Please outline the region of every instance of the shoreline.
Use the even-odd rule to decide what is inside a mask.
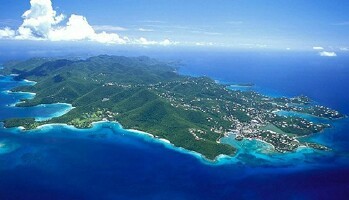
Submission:
[[[114,125],[119,125],[118,129],[128,132],[136,134],[139,136],[145,136],[151,139],[155,142],[161,143],[167,148],[173,149],[175,151],[192,155],[197,158],[202,162],[208,164],[213,164],[218,163],[220,158],[225,156],[230,157],[227,155],[219,155],[213,160],[208,159],[200,153],[182,148],[183,147],[178,147],[173,144],[168,140],[163,138],[156,137],[152,134],[143,131],[132,129],[124,129],[120,123],[115,121],[98,121],[91,123],[92,127],[90,128],[83,128],[81,129],[74,126],[63,123],[59,123],[45,124],[39,126],[34,129],[28,130],[22,126],[10,128],[6,128],[4,125],[2,128],[7,129],[11,129],[18,130],[21,132],[33,132],[43,130],[48,128],[50,129],[54,127],[54,126],[58,126],[70,129],[75,131],[77,130],[81,131],[95,129],[100,124],[102,125],[107,123],[111,123]],[[35,98],[36,93],[19,91],[14,92],[10,90],[6,90],[4,94],[25,94],[32,95],[33,98]],[[67,105],[71,108],[66,112],[63,115],[75,108],[71,104],[65,103],[54,103],[56,104]],[[37,82],[24,79],[23,82],[31,84],[36,84]],[[20,100],[12,105],[15,107],[21,102]],[[38,120],[36,116],[34,121],[45,121],[48,119]],[[41,104],[36,106],[54,105],[52,104]],[[11,74],[10,77],[18,76],[18,74]],[[111,129],[114,129],[114,127],[107,127]],[[53,118],[58,116],[54,116]]]
[[[28,130],[23,127],[18,127],[10,128],[8,129],[18,130],[20,133],[27,132],[35,134],[35,132],[42,130],[44,131],[53,129],[55,126],[65,128],[74,131],[89,131],[94,129],[96,130],[106,128],[113,130],[127,132],[128,134],[132,134],[139,138],[148,140],[155,143],[162,144],[166,148],[173,150],[177,152],[193,156],[199,161],[204,164],[212,166],[216,166],[228,164],[234,164],[240,161],[236,157],[239,153],[240,148],[236,148],[239,150],[233,155],[229,155],[221,154],[216,156],[214,160],[208,159],[200,153],[180,147],[174,145],[168,140],[161,138],[155,136],[150,133],[145,132],[140,130],[132,129],[124,129],[120,123],[116,121],[98,121],[92,123],[92,127],[88,128],[76,128],[75,126],[62,123],[57,123],[47,124],[41,125],[34,129]],[[273,164],[272,157],[277,156],[283,155],[286,153],[279,153],[274,151],[275,147],[271,144],[265,141],[259,139],[245,138],[247,140],[256,141],[265,145],[274,150],[268,154],[262,153],[257,153],[271,158],[271,160],[265,159]],[[299,153],[303,154],[302,150],[313,150],[313,148],[301,145],[293,152],[287,152],[286,155],[293,155],[297,156]],[[231,145],[231,144],[224,142],[226,144]],[[102,126],[107,125],[109,126]]]
[[[119,125],[121,130],[132,133],[137,134],[140,136],[145,136],[151,139],[155,142],[161,143],[165,147],[176,151],[182,153],[188,154],[193,156],[201,162],[205,164],[214,165],[221,164],[220,161],[224,159],[225,160],[234,158],[235,154],[232,156],[221,154],[216,156],[214,160],[208,159],[202,154],[191,150],[188,150],[182,147],[178,147],[173,144],[168,140],[163,138],[160,138],[149,133],[143,131],[132,129],[124,129],[120,123],[116,121],[97,121],[91,123],[92,127],[88,128],[77,128],[74,126],[63,123],[59,123],[45,124],[39,126],[34,129],[28,130],[24,128],[26,127],[21,126],[17,127],[7,128],[4,125],[3,128],[8,129],[16,129],[22,132],[42,130],[46,128],[51,128],[55,126],[59,126],[70,129],[76,131],[81,131],[93,129],[99,124],[111,123]],[[33,95],[33,98],[35,98],[36,93],[19,91],[14,92],[10,90],[7,90],[7,94],[13,93],[26,94]],[[24,79],[23,82],[35,85],[37,82]],[[68,112],[75,108],[71,104],[65,103],[53,103],[56,104],[63,104],[68,105],[72,108]],[[18,107],[17,104],[21,103],[21,101],[17,101],[19,102],[14,103],[14,107]],[[52,104],[40,104],[35,106],[54,105]],[[18,74],[11,74],[10,77],[18,76]],[[37,117],[35,117],[35,121],[47,121],[45,120],[37,120]],[[108,128],[113,129],[113,126]],[[53,118],[55,117],[50,117]]]
[[[223,154],[218,155],[214,160],[207,159],[204,155],[197,152],[180,147],[176,146],[166,139],[157,137],[150,133],[145,132],[140,130],[132,129],[124,129],[120,123],[116,121],[97,121],[91,123],[93,127],[87,128],[76,128],[75,126],[62,123],[58,123],[44,124],[39,126],[34,129],[29,129],[31,130],[26,129],[22,126],[9,128],[3,127],[4,129],[13,130],[17,130],[21,133],[25,132],[31,134],[35,134],[35,132],[39,131],[52,130],[55,126],[65,128],[74,131],[87,131],[95,129],[97,130],[99,129],[108,128],[114,130],[119,130],[136,135],[136,136],[141,137],[143,136],[145,139],[149,139],[153,142],[161,144],[166,148],[185,154],[193,156],[201,162],[205,164],[212,165],[221,165],[226,162],[220,162],[224,160],[229,160],[233,159],[235,155],[231,156]],[[117,125],[117,127],[111,126],[102,126],[107,124],[108,125]]]
[[[265,145],[269,146],[269,147],[273,150],[268,153],[270,155],[279,155],[288,154],[297,153],[303,149],[310,150],[317,150],[313,148],[305,145],[301,143],[300,144],[294,151],[292,151],[284,153],[277,152],[274,145],[263,140],[256,138],[243,138],[243,140],[254,141],[256,141]],[[237,134],[236,133],[232,133],[228,135],[221,138],[222,140],[223,138],[230,139],[228,138],[232,136],[235,138],[232,138],[234,141]],[[314,134],[310,134],[312,135],[296,137],[297,138],[310,137]],[[267,147],[263,148],[266,150],[271,150]],[[227,144],[231,145],[232,144],[226,143]],[[320,131],[319,133],[321,133]],[[305,142],[307,142],[306,140]],[[239,149],[238,147],[237,149]]]
[[[43,107],[55,105],[56,106],[67,106],[67,108],[65,108],[52,114],[52,116],[46,117],[35,117],[35,121],[40,122],[42,122],[50,120],[54,118],[62,116],[66,114],[72,110],[76,108],[77,107],[73,107],[72,104],[64,103],[56,103],[52,104],[40,104],[34,107],[38,108],[39,107]]]
[[[132,129],[124,129],[121,124],[115,121],[111,122],[112,121],[99,121],[95,122],[92,122],[92,127],[90,128],[76,128],[75,126],[62,123],[58,123],[48,124],[41,125],[32,130],[41,130],[46,128],[50,128],[56,126],[62,126],[69,129],[80,130],[88,130],[92,129],[96,127],[95,125],[107,123],[114,123],[119,125],[121,130],[122,130],[140,135],[146,136],[150,138],[159,143],[164,144],[165,147],[168,147],[179,152],[188,154],[193,155],[201,161],[207,164],[221,164],[221,160],[227,159],[234,160],[232,159],[236,156],[236,152],[235,154],[231,156],[227,155],[223,155],[223,154],[216,156],[214,160],[208,159],[200,153],[182,148],[183,147],[178,147],[173,144],[169,141],[165,139],[156,137],[153,135],[149,133],[147,133],[143,131]],[[271,144],[265,141],[259,139],[255,139],[256,141],[264,143],[268,145],[271,145],[274,150],[276,148]],[[21,93],[25,94],[25,93],[33,95],[37,95],[35,93],[25,92],[20,92],[22,91],[15,92],[9,91],[9,93]],[[71,109],[60,116],[61,116],[68,112],[74,108],[71,104],[63,103],[61,103],[71,106]],[[30,81],[25,79],[23,82],[30,83],[37,83],[34,81]],[[31,131],[31,130],[27,130],[22,127],[18,127],[19,130],[26,131]],[[251,86],[242,86],[238,84],[234,86],[245,87],[252,87],[255,85]],[[50,104],[40,104],[39,106],[48,105],[52,105]],[[109,127],[107,128],[114,129],[114,127],[113,127]],[[39,121],[45,121],[48,119],[44,120],[46,119],[42,120]],[[51,118],[58,117],[56,116],[55,116]],[[255,91],[259,93],[261,92],[257,91]],[[37,121],[37,118],[34,119]],[[260,93],[263,95],[265,94]]]
[[[59,105],[66,106],[68,107],[63,109],[65,110],[58,111],[53,115],[49,117],[34,117],[35,119],[35,121],[40,122],[49,120],[53,118],[62,116],[75,108],[72,104],[67,103],[63,103],[57,102],[58,103],[46,104],[40,104],[33,106],[28,106],[28,107],[34,108],[50,106],[54,106]],[[26,99],[34,99],[36,95],[37,94],[33,92],[13,91],[11,90],[19,86],[16,86],[16,87],[6,90],[0,92],[6,95],[17,95],[15,94],[22,95],[28,95],[28,97],[23,98]],[[18,108],[27,108],[25,107],[17,106],[23,102],[23,99],[17,99],[19,100],[11,104],[8,104],[7,107]],[[23,82],[31,84],[32,83],[36,84],[36,82],[25,79],[24,78]],[[6,77],[13,77],[17,75],[13,74],[8,76]],[[3,75],[1,76],[5,77],[7,76]]]
[[[296,111],[292,111],[276,109],[277,110],[271,111],[274,113],[281,116],[286,116],[288,115],[280,114],[280,112],[286,112],[290,114],[292,116],[301,116],[303,115],[307,117],[311,117],[316,119],[328,121],[335,121],[344,119],[349,117],[347,115],[343,114],[344,115],[343,117],[335,118],[327,118],[318,116],[308,113],[304,113]],[[301,118],[303,118],[302,116]]]

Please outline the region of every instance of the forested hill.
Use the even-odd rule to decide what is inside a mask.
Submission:
[[[90,127],[92,122],[104,120],[120,122],[125,128],[131,128],[147,132],[168,140],[174,145],[198,152],[211,159],[221,154],[232,155],[235,151],[234,147],[219,142],[221,137],[230,132],[235,132],[240,140],[245,138],[262,140],[273,145],[274,149],[279,152],[285,152],[294,151],[299,147],[304,145],[323,150],[327,148],[320,145],[301,142],[298,138],[315,133],[320,132],[330,125],[317,122],[312,122],[305,118],[294,116],[281,116],[276,113],[281,110],[307,114],[323,118],[336,119],[344,117],[344,115],[332,109],[314,104],[306,95],[292,98],[275,98],[266,96],[253,91],[233,91],[207,77],[192,77],[176,74],[176,68],[168,64],[146,57],[123,57],[102,55],[83,60],[71,59],[49,59],[37,58],[22,62],[14,62],[6,64],[3,73],[10,74],[18,74],[17,79],[27,79],[37,81],[36,85],[17,88],[14,90],[33,92],[37,94],[34,99],[24,101],[16,106],[32,106],[40,104],[61,103],[71,103],[75,108],[65,115],[43,122],[37,122],[33,119],[9,119],[5,121],[5,127],[23,126],[27,128],[34,128],[41,124],[54,123],[65,123],[80,128]]]
[[[235,148],[215,141],[223,135],[210,131],[210,126],[206,124],[209,115],[201,112],[173,106],[169,100],[161,96],[162,92],[158,91],[160,84],[179,82],[177,87],[181,86],[181,82],[192,78],[176,74],[176,68],[165,63],[146,57],[126,57],[102,55],[82,60],[36,58],[22,62],[13,62],[6,64],[3,73],[10,74],[18,74],[17,79],[26,79],[36,81],[37,85],[17,88],[14,90],[33,92],[37,94],[35,99],[26,101],[17,106],[32,106],[40,104],[47,104],[60,102],[71,103],[75,108],[64,116],[50,120],[44,123],[66,123],[82,128],[90,127],[91,122],[105,119],[118,121],[126,128],[133,128],[148,132],[162,138],[170,140],[174,144],[200,153],[211,159],[220,154],[232,155]],[[41,123],[34,122],[33,119],[12,119],[6,121],[7,126],[24,126],[28,128],[34,128]],[[198,140],[189,130],[204,130],[209,132]]]
[[[42,58],[35,58],[22,62],[10,62],[6,64],[4,71],[7,73],[19,74],[18,79],[29,78],[37,81],[50,78],[53,79],[58,75],[67,79],[71,77],[77,78],[78,77],[84,77],[84,80],[96,81],[97,78],[100,83],[108,81],[118,81],[124,83],[155,83],[159,81],[163,81],[165,79],[179,77],[175,72],[175,68],[166,64],[150,58],[148,57],[132,57],[114,56],[102,55],[100,56],[92,57],[85,60],[72,60],[64,59]]]

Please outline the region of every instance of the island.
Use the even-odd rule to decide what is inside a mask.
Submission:
[[[22,101],[15,106],[30,106],[62,102],[72,104],[75,108],[64,115],[45,121],[36,121],[30,118],[14,119],[7,119],[3,121],[5,127],[23,127],[27,129],[34,129],[42,124],[62,123],[72,125],[78,128],[89,128],[93,122],[102,121],[115,121],[121,124],[124,128],[139,130],[152,134],[156,137],[170,141],[173,145],[202,154],[205,158],[213,160],[220,155],[234,155],[237,151],[235,147],[220,142],[221,138],[232,134],[236,135],[236,140],[251,139],[258,139],[273,145],[275,151],[280,153],[295,151],[300,145],[321,150],[328,150],[328,148],[320,144],[301,142],[298,138],[319,132],[331,126],[329,124],[315,123],[300,117],[277,115],[278,110],[298,112],[332,120],[344,117],[341,113],[332,109],[315,104],[306,96],[274,98],[263,95],[254,91],[236,91],[207,77],[192,77],[178,74],[176,66],[147,57],[129,57],[101,55],[83,59],[70,59],[36,58],[24,61],[8,62],[1,71],[2,74],[16,74],[15,79],[21,80],[26,79],[36,81],[36,85],[16,87],[12,91],[36,92],[35,98]]]

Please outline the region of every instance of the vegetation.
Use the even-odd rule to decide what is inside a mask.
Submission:
[[[37,123],[34,118],[13,118],[11,119],[6,119],[4,122],[7,128],[10,128],[17,127],[21,126],[26,129],[34,129],[41,125],[38,121]]]
[[[18,74],[17,79],[27,79],[37,81],[36,85],[17,88],[14,90],[33,92],[37,94],[34,99],[26,100],[17,106],[31,106],[61,102],[70,103],[76,108],[62,116],[42,123],[65,123],[80,128],[90,127],[92,122],[104,120],[120,122],[125,128],[130,128],[144,131],[168,140],[175,145],[203,154],[207,159],[212,159],[221,154],[231,155],[235,153],[235,148],[229,145],[219,143],[219,139],[229,132],[238,131],[243,135],[251,137],[259,137],[266,141],[271,141],[276,148],[280,145],[280,150],[293,150],[296,145],[293,138],[277,137],[273,134],[267,134],[259,128],[268,124],[272,124],[280,130],[297,135],[305,135],[320,131],[328,126],[324,124],[315,124],[300,118],[279,116],[273,113],[276,109],[295,110],[301,110],[301,105],[309,104],[310,100],[303,96],[295,98],[270,98],[254,92],[244,92],[228,90],[226,86],[218,84],[206,77],[188,77],[177,74],[174,66],[145,57],[131,58],[101,55],[83,60],[53,59],[34,59],[23,62],[14,62],[7,64],[4,72],[9,74],[14,73]],[[5,127],[22,126],[30,129],[37,127],[39,123],[32,119],[10,119],[5,121]],[[306,113],[313,113],[334,118],[340,117],[339,113],[334,111],[328,114],[332,110],[322,107],[307,107]],[[292,148],[288,148],[287,144],[281,143],[280,140],[292,141]]]

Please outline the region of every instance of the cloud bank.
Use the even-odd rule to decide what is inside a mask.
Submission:
[[[7,27],[3,29],[0,29],[0,39],[30,40],[66,41],[90,41],[108,44],[129,44],[152,45],[161,45],[165,46],[175,44],[177,44],[167,39],[163,41],[149,41],[142,37],[139,39],[132,40],[127,37],[122,37],[115,33],[108,33],[105,31],[97,32],[99,30],[107,27],[97,27],[97,30],[92,26],[88,22],[84,16],[73,14],[68,18],[62,14],[59,14],[53,9],[51,0],[30,0],[31,8],[22,14],[23,22],[17,30],[13,30]]]

